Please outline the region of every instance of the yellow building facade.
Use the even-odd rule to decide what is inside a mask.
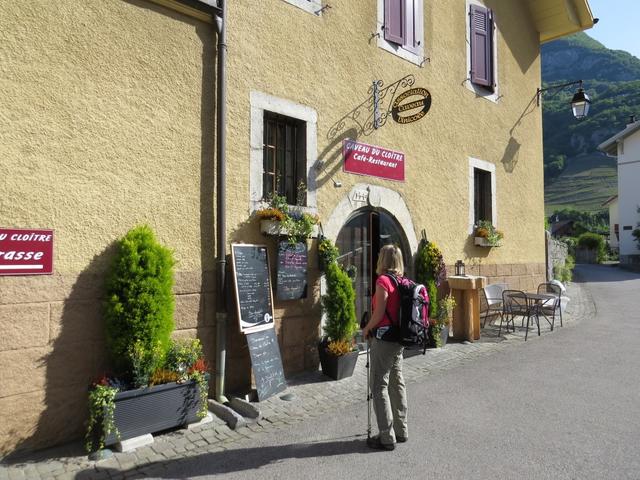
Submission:
[[[592,26],[593,22],[587,2],[462,0],[399,2],[362,0],[337,3],[301,0],[233,1],[226,6],[226,97],[218,97],[216,11],[221,2],[123,0],[38,2],[9,2],[0,18],[0,153],[2,177],[0,228],[52,228],[55,233],[53,274],[0,276],[0,454],[54,444],[80,437],[86,417],[87,385],[108,369],[101,312],[105,268],[112,257],[114,242],[137,224],[148,223],[177,258],[175,336],[200,337],[210,364],[216,364],[216,322],[226,317],[216,287],[217,180],[216,115],[222,101],[226,106],[225,180],[226,252],[230,243],[266,244],[275,259],[277,239],[262,234],[255,214],[276,182],[293,199],[298,181],[305,183],[304,210],[319,217],[323,235],[337,242],[344,256],[360,266],[355,275],[361,297],[366,296],[374,250],[386,238],[401,244],[410,265],[422,232],[442,249],[447,266],[463,259],[469,272],[527,291],[545,279],[545,258],[541,111],[535,99],[540,83],[540,42]],[[286,375],[318,367],[316,344],[321,333],[320,274],[316,268],[318,239],[309,239],[308,298],[275,302],[275,322]],[[244,338],[238,331],[233,300],[227,302],[226,382],[228,392],[250,385],[250,365]],[[483,215],[505,234],[500,248],[476,247],[472,227]],[[387,152],[377,163],[363,159],[359,175],[345,171],[346,144]],[[404,166],[403,179],[380,178],[382,162],[396,159]],[[489,81],[478,76],[473,48],[487,40],[482,64]],[[282,156],[282,163],[270,163],[270,151]],[[480,20],[488,37],[477,37]],[[400,8],[398,18],[388,8]]]

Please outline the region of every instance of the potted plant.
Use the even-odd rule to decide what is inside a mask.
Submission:
[[[318,255],[319,271],[324,272],[327,265],[336,262],[339,255],[339,251],[332,241],[325,237],[321,236],[318,243]]]
[[[324,328],[324,336],[318,346],[320,361],[323,373],[336,380],[352,376],[358,357],[358,351],[355,345],[354,336],[358,328],[355,310],[355,293],[350,276],[333,260],[326,267],[327,292],[322,298],[322,306],[327,319]]]
[[[453,317],[453,311],[456,305],[454,297],[450,294],[442,298],[438,303],[438,314],[434,321],[430,326],[429,332],[431,340],[432,346],[436,348],[440,348],[446,345],[449,334],[450,325],[451,325]]]
[[[176,343],[169,337],[174,327],[173,258],[171,251],[159,244],[148,226],[141,226],[130,230],[120,242],[107,283],[107,299],[104,310],[107,344],[115,375],[105,376],[91,387],[89,394],[89,420],[86,439],[89,451],[140,435],[194,422],[207,414],[208,373],[199,339]]]
[[[476,246],[489,247],[499,247],[504,236],[503,232],[495,228],[490,221],[481,220],[474,227],[474,243]]]
[[[316,234],[316,226],[318,222],[318,217],[314,215],[304,212],[300,206],[289,206],[285,197],[276,194],[270,197],[267,207],[256,211],[256,215],[260,220],[261,233],[272,235],[279,235],[286,236],[291,244],[295,244],[304,241]]]
[[[423,284],[427,289],[430,304],[429,311],[429,317],[433,319],[437,318],[438,314],[438,288],[442,282],[446,277],[446,268],[442,253],[438,246],[433,242],[428,241],[423,230],[423,237],[420,242],[416,256],[416,278],[417,282]]]

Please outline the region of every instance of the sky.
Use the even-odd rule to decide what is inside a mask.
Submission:
[[[588,35],[602,43],[606,48],[617,50],[625,50],[640,59],[640,41],[637,35],[637,31],[640,25],[640,0],[588,0],[594,17],[599,18],[599,22],[591,29],[585,31]]]

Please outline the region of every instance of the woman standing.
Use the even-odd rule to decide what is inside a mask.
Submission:
[[[381,249],[378,259],[376,271],[378,275],[375,292],[372,302],[372,317],[362,331],[364,338],[370,338],[371,352],[370,372],[372,380],[371,390],[379,434],[367,440],[368,446],[375,449],[394,450],[396,442],[406,442],[408,438],[406,390],[402,370],[403,346],[396,341],[382,340],[384,333],[393,325],[399,325],[400,294],[393,279],[389,275],[402,276],[404,272],[403,258],[400,249],[393,245],[386,245]]]

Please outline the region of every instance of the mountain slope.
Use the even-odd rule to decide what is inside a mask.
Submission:
[[[548,209],[554,205],[592,210],[604,208],[598,205],[599,199],[615,192],[615,182],[609,184],[615,177],[615,162],[601,159],[594,164],[591,159],[602,157],[597,151],[598,144],[623,129],[632,113],[640,116],[640,60],[626,52],[608,49],[584,32],[543,45],[541,49],[543,85],[547,86],[582,79],[586,93],[590,96],[592,102],[588,117],[580,121],[573,119],[569,103],[577,86],[558,91],[550,91],[543,95],[543,125],[545,170],[545,200]],[[599,175],[608,180],[603,183],[589,182],[589,171],[595,167]],[[566,156],[565,171],[558,167]],[[586,163],[578,167],[580,159]]]
[[[549,216],[556,210],[567,208],[573,208],[581,211],[596,212],[603,210],[602,203],[617,192],[617,173],[615,159],[600,153],[596,153],[588,155],[581,155],[568,159],[566,168],[558,178],[549,186],[545,185],[545,211]]]

